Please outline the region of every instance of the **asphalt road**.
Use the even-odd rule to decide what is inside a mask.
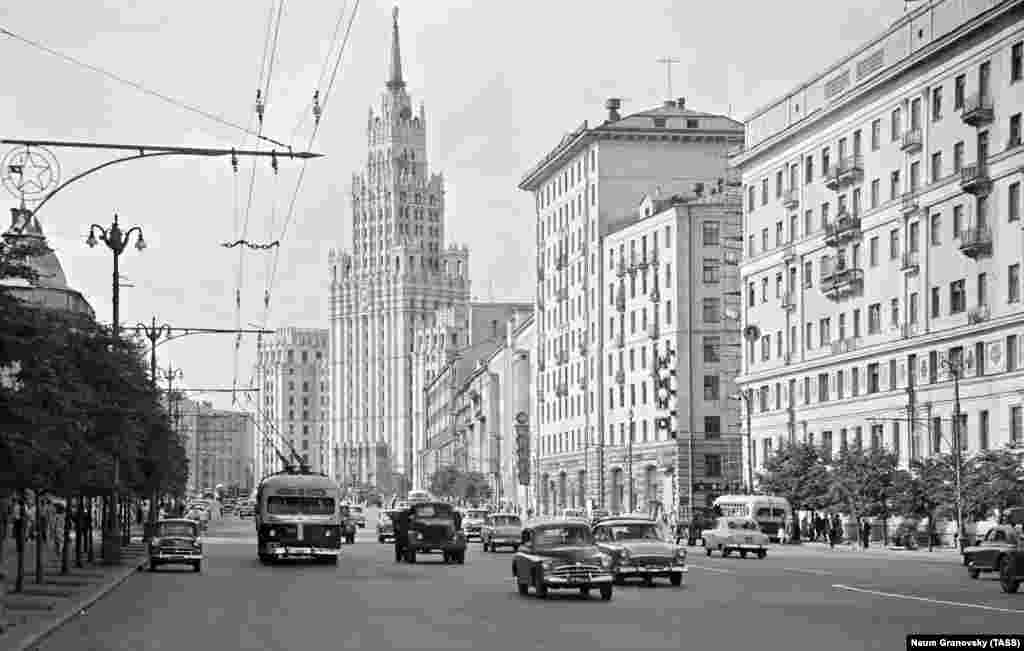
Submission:
[[[393,563],[392,546],[377,543],[371,524],[345,552],[337,567],[308,564],[261,566],[256,559],[252,520],[229,519],[214,523],[206,540],[204,572],[196,575],[186,568],[138,573],[88,611],[45,640],[39,648],[47,651],[164,650],[445,649],[672,649],[691,648],[708,649],[904,649],[907,633],[1024,633],[1024,594],[1005,595],[991,577],[973,582],[956,562],[796,550],[772,550],[766,560],[706,557],[699,548],[690,551],[690,571],[684,588],[617,586],[612,602],[604,603],[595,594],[587,601],[568,593],[545,600],[519,596],[511,580],[511,552],[485,553],[473,542],[465,565],[443,565],[430,559],[412,566]]]

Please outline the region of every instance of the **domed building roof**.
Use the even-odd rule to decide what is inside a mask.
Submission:
[[[67,311],[95,316],[94,310],[82,294],[69,286],[61,264],[55,252],[47,247],[44,253],[29,259],[28,264],[38,274],[34,283],[21,279],[0,279],[0,283],[7,287],[12,293],[25,302],[36,306]],[[4,235],[4,239],[12,246],[24,246],[37,242],[46,243],[46,238],[39,221],[32,212],[21,208],[11,208],[12,220],[11,225]]]

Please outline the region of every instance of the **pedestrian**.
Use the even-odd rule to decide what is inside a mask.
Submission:
[[[833,513],[829,522],[828,530],[828,534],[830,549],[834,549],[836,544],[841,540],[841,525],[838,514]]]
[[[862,523],[861,528],[861,532],[862,546],[865,550],[869,548],[871,529],[871,525],[868,519],[865,518]]]

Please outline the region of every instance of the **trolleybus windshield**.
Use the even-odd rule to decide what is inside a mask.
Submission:
[[[333,515],[335,511],[335,501],[330,498],[296,497],[270,496],[267,500],[267,513],[274,515]]]

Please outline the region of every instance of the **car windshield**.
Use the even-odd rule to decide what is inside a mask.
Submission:
[[[515,516],[495,516],[492,520],[494,526],[521,526],[521,521],[519,517]]]
[[[335,510],[335,501],[329,498],[294,497],[270,496],[267,501],[267,513],[274,515],[333,515]]]
[[[592,544],[592,538],[590,530],[585,527],[547,527],[535,530],[534,537],[534,544],[536,548],[551,548],[555,547],[588,545]]]
[[[443,506],[428,504],[421,504],[415,506],[413,510],[414,517],[418,519],[443,518],[452,518],[453,515],[450,509]]]
[[[621,525],[612,525],[604,527],[611,540],[617,541],[634,540],[662,540],[663,538],[657,525],[653,523],[633,523]]]
[[[176,522],[171,523],[162,523],[158,525],[156,536],[160,537],[183,536],[196,536],[196,526],[190,523]]]
[[[729,529],[753,530],[755,531],[760,529],[754,521],[748,520],[729,520],[727,525]]]
[[[468,510],[466,513],[466,517],[472,519],[483,519],[487,516],[488,512],[484,510]]]

